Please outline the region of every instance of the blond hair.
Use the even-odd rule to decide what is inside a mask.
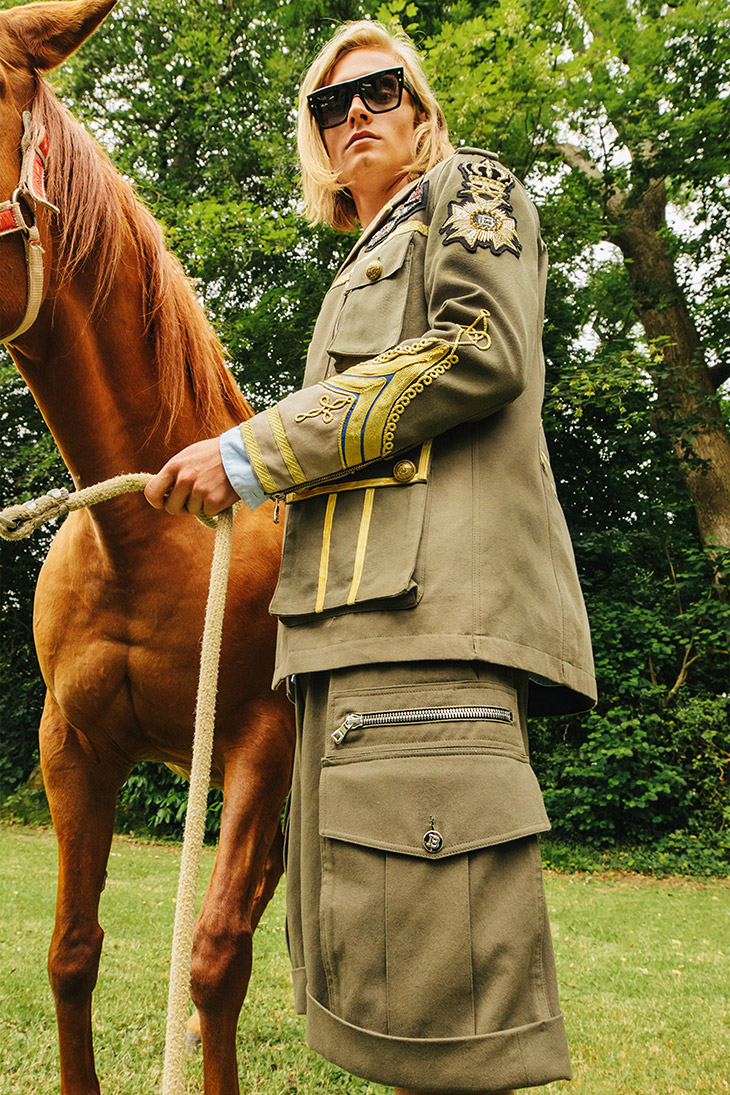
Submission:
[[[403,68],[407,84],[413,89],[415,113],[412,162],[403,166],[409,180],[419,177],[453,152],[444,115],[426,79],[418,52],[409,38],[402,32],[392,34],[380,23],[368,19],[343,24],[320,52],[308,70],[300,88],[298,122],[298,147],[306,213],[311,223],[326,223],[343,232],[355,228],[357,214],[354,202],[346,187],[338,182],[336,173],[332,170],[319,127],[308,106],[307,95],[325,85],[331,70],[345,54],[361,48],[374,48],[390,53]]]

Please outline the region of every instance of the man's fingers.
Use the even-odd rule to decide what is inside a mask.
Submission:
[[[195,515],[204,513],[212,517],[230,506],[239,499],[229,481],[222,463],[217,439],[209,439],[189,446],[173,457],[150,481],[145,489],[145,497],[155,509],[163,508],[172,515],[187,513]]]
[[[171,471],[169,461],[149,482],[144,490],[144,494],[148,502],[153,508],[160,509],[164,507],[167,495],[175,480],[175,474]]]
[[[163,506],[170,515],[179,515],[189,512],[195,511],[187,505],[191,498],[191,488],[190,484],[178,480],[168,493]]]

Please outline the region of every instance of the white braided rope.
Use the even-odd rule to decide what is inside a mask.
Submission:
[[[100,483],[72,492],[64,488],[54,489],[36,499],[8,507],[0,512],[0,537],[9,540],[19,540],[30,535],[48,521],[73,511],[90,507],[123,494],[142,491],[153,477],[150,473],[130,473],[111,478]],[[201,514],[196,517],[206,527],[213,529],[217,528],[217,519]]]
[[[218,517],[202,647],[190,781],[173,937],[168,1006],[165,1059],[162,1085],[163,1095],[180,1095],[184,1090],[185,1030],[188,1011],[190,969],[198,876],[204,832],[213,743],[218,675],[224,610],[232,541],[233,513],[229,509]]]
[[[185,1038],[190,988],[190,970],[198,879],[205,825],[214,733],[221,640],[232,543],[233,520],[239,504],[214,518],[198,517],[205,525],[217,529],[206,609],[196,707],[191,771],[173,935],[168,1002],[165,1054],[162,1085],[163,1095],[184,1095]],[[67,512],[94,505],[125,493],[142,491],[152,477],[149,473],[134,473],[116,477],[77,492],[55,490],[31,502],[9,507],[0,513],[0,537],[17,540],[27,536],[46,522]]]

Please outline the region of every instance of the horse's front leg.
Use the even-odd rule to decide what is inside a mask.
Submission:
[[[251,973],[253,932],[282,872],[280,835],[278,831],[281,807],[289,784],[291,759],[287,733],[273,734],[261,747],[261,755],[246,746],[226,756],[220,840],[214,870],[196,926],[191,973],[191,994],[199,1014],[204,1060],[205,1095],[239,1095],[235,1041],[237,1024]]]
[[[96,983],[103,936],[98,920],[99,897],[103,888],[113,829],[116,792],[127,773],[104,766],[88,744],[67,722],[49,693],[40,725],[41,764],[59,848],[59,869],[55,926],[49,951],[48,970],[55,1001],[59,1036],[62,1095],[98,1095],[100,1090],[94,1063],[91,1022],[91,996]]]

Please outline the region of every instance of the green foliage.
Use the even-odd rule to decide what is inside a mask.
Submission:
[[[653,176],[663,176],[671,202],[669,224],[661,230],[708,363],[721,372],[730,357],[730,221],[726,167],[730,150],[730,23],[724,0],[683,0],[661,9],[652,0],[566,3],[549,0],[390,1],[378,14],[405,27],[427,51],[426,65],[456,141],[493,148],[529,185],[538,202],[551,260],[546,316],[547,398],[544,417],[558,489],[571,531],[591,617],[601,698],[595,711],[583,719],[549,721],[533,727],[534,755],[558,837],[590,849],[591,858],[618,844],[617,864],[640,869],[719,869],[728,858],[728,609],[698,541],[696,522],[675,456],[657,431],[654,379],[661,370],[661,344],[648,342],[638,322],[633,289],[618,249],[606,242],[615,230],[608,206],[615,185],[637,202]],[[293,140],[297,83],[319,45],[341,21],[379,8],[356,0],[243,0],[121,0],[103,26],[52,78],[63,99],[90,127],[165,226],[170,244],[181,258],[228,349],[236,375],[257,410],[299,385],[309,338],[324,290],[352,241],[302,223]],[[0,660],[0,797],[21,787],[37,761],[37,726],[43,695],[30,635],[33,587],[52,532],[44,531],[19,544],[0,544],[4,571]],[[30,395],[2,354],[0,382],[0,504],[5,505],[69,481]],[[119,825],[168,838],[180,834],[186,787],[163,766],[138,767],[121,794]],[[9,803],[14,816],[31,818],[40,792],[21,789]],[[568,167],[558,147],[567,141],[588,157],[594,172]],[[212,794],[208,836],[218,830],[220,799]]]
[[[10,825],[24,825],[36,828],[46,828],[51,826],[51,817],[49,805],[43,788],[22,783],[15,791],[0,799],[0,822]]]
[[[188,782],[163,765],[150,763],[136,766],[119,794],[115,826],[117,831],[159,839],[180,839],[182,835],[188,798]],[[205,842],[214,842],[219,834],[223,792],[213,789],[209,792],[205,831]]]
[[[3,578],[0,618],[2,641],[0,645],[0,731],[2,735],[0,753],[0,796],[22,783],[38,762],[37,731],[44,695],[32,641],[31,626],[35,581],[53,534],[48,525],[32,537],[18,542],[0,541],[0,560]],[[0,350],[0,508],[37,496],[53,485],[68,485],[70,478],[31,395],[4,350]]]
[[[714,852],[714,862],[730,867],[730,798],[727,775],[730,758],[730,697],[727,693],[728,639],[730,632],[730,606],[715,595],[713,570],[702,551],[665,543],[663,556],[655,551],[662,547],[645,535],[634,537],[634,550],[600,543],[582,544],[586,591],[593,634],[600,699],[596,709],[580,720],[580,733],[565,720],[550,720],[533,731],[535,762],[543,784],[548,808],[557,835],[594,848],[634,842],[661,849],[692,852],[691,839]]]
[[[609,845],[601,848],[569,842],[551,833],[541,835],[540,842],[543,868],[563,872],[583,871],[592,873],[615,872],[632,872],[661,879],[670,876],[727,877],[729,873],[730,853],[730,838],[726,832],[715,834],[708,832],[699,836],[680,830],[657,838],[645,844]]]

